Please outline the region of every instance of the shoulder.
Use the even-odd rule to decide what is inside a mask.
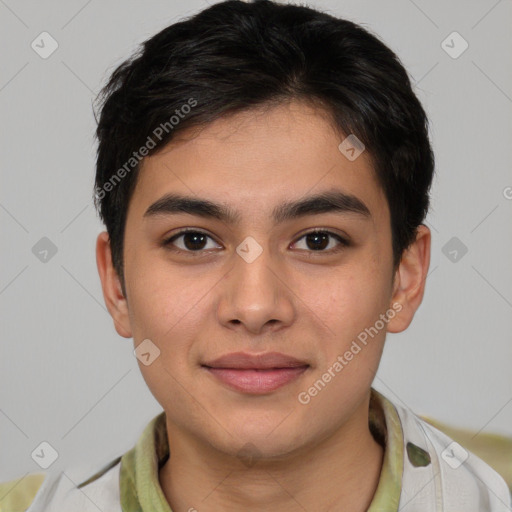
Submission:
[[[475,454],[464,447],[448,435],[409,410],[393,403],[399,415],[404,437],[404,459],[403,488],[404,502],[414,496],[420,502],[433,500],[444,504],[443,510],[464,510],[468,512],[483,510],[494,512],[508,511],[511,504],[510,491],[503,477]],[[427,462],[419,465],[413,460],[418,448],[427,454]]]
[[[421,415],[420,418],[462,445],[467,450],[476,455],[483,460],[501,475],[504,479],[512,493],[512,437],[505,435],[483,432],[447,425],[432,418]]]
[[[23,512],[27,510],[47,476],[45,473],[29,473],[24,476],[0,483],[0,512]]]
[[[70,471],[51,472],[26,476],[0,485],[0,493],[4,490],[8,493],[4,500],[0,500],[0,512],[68,512],[72,510],[83,512],[102,510],[109,510],[109,512],[121,512],[119,482],[121,457],[120,456],[85,480],[77,483],[68,475],[75,473]]]

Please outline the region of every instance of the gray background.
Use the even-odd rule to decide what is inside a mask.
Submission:
[[[2,119],[0,213],[3,245],[0,272],[0,295],[2,335],[0,365],[0,481],[41,470],[30,455],[43,440],[49,442],[60,455],[50,470],[75,466],[95,470],[132,447],[145,425],[161,410],[141,378],[131,341],[119,337],[104,306],[94,255],[95,237],[102,228],[90,202],[94,170],[93,116],[90,103],[109,74],[143,40],[182,17],[207,6],[205,0],[136,2],[132,0],[47,2],[0,0],[1,77],[0,82],[0,106]],[[414,81],[416,90],[430,117],[437,170],[428,222],[433,234],[432,260],[424,301],[410,329],[399,335],[389,335],[375,387],[391,398],[417,412],[457,426],[512,435],[511,327],[512,323],[512,255],[511,226],[512,200],[511,149],[512,133],[511,0],[451,1],[400,0],[386,1],[310,1],[312,5],[360,23],[378,35],[399,55]],[[48,31],[60,46],[48,59],[42,59],[30,46],[42,31]],[[469,43],[469,48],[455,60],[440,45],[455,30]],[[50,238],[58,252],[42,263],[31,250],[42,237]],[[453,262],[453,247],[442,248],[455,236],[469,251]]]

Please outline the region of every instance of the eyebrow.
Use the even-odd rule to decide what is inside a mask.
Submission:
[[[370,209],[360,199],[353,195],[337,190],[331,190],[294,201],[288,201],[274,208],[272,215],[274,222],[278,224],[290,220],[306,216],[327,213],[354,214],[371,219]],[[145,218],[183,213],[206,218],[214,218],[229,224],[238,224],[241,217],[240,213],[228,206],[205,199],[175,194],[167,194],[151,205],[144,214]]]

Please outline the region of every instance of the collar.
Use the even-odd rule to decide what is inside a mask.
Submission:
[[[150,421],[133,448],[122,456],[120,474],[120,494],[122,510],[126,512],[172,512],[159,483],[159,470],[170,456],[164,411]],[[369,415],[369,424],[372,435],[384,448],[384,458],[378,485],[368,512],[397,512],[401,491],[404,455],[403,444],[403,435],[400,420],[394,405],[377,391],[371,388]]]

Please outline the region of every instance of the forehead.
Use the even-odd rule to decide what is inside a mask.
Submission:
[[[270,108],[252,110],[221,118],[205,127],[190,129],[181,133],[157,154],[145,158],[141,167],[129,211],[141,218],[150,206],[167,194],[177,194],[207,199],[219,204],[229,205],[233,218],[251,220],[259,219],[264,211],[275,220],[276,206],[308,196],[335,189],[360,200],[376,218],[387,216],[387,203],[375,175],[369,153],[365,150],[354,161],[338,148],[346,136],[337,132],[324,111],[298,101]]]

